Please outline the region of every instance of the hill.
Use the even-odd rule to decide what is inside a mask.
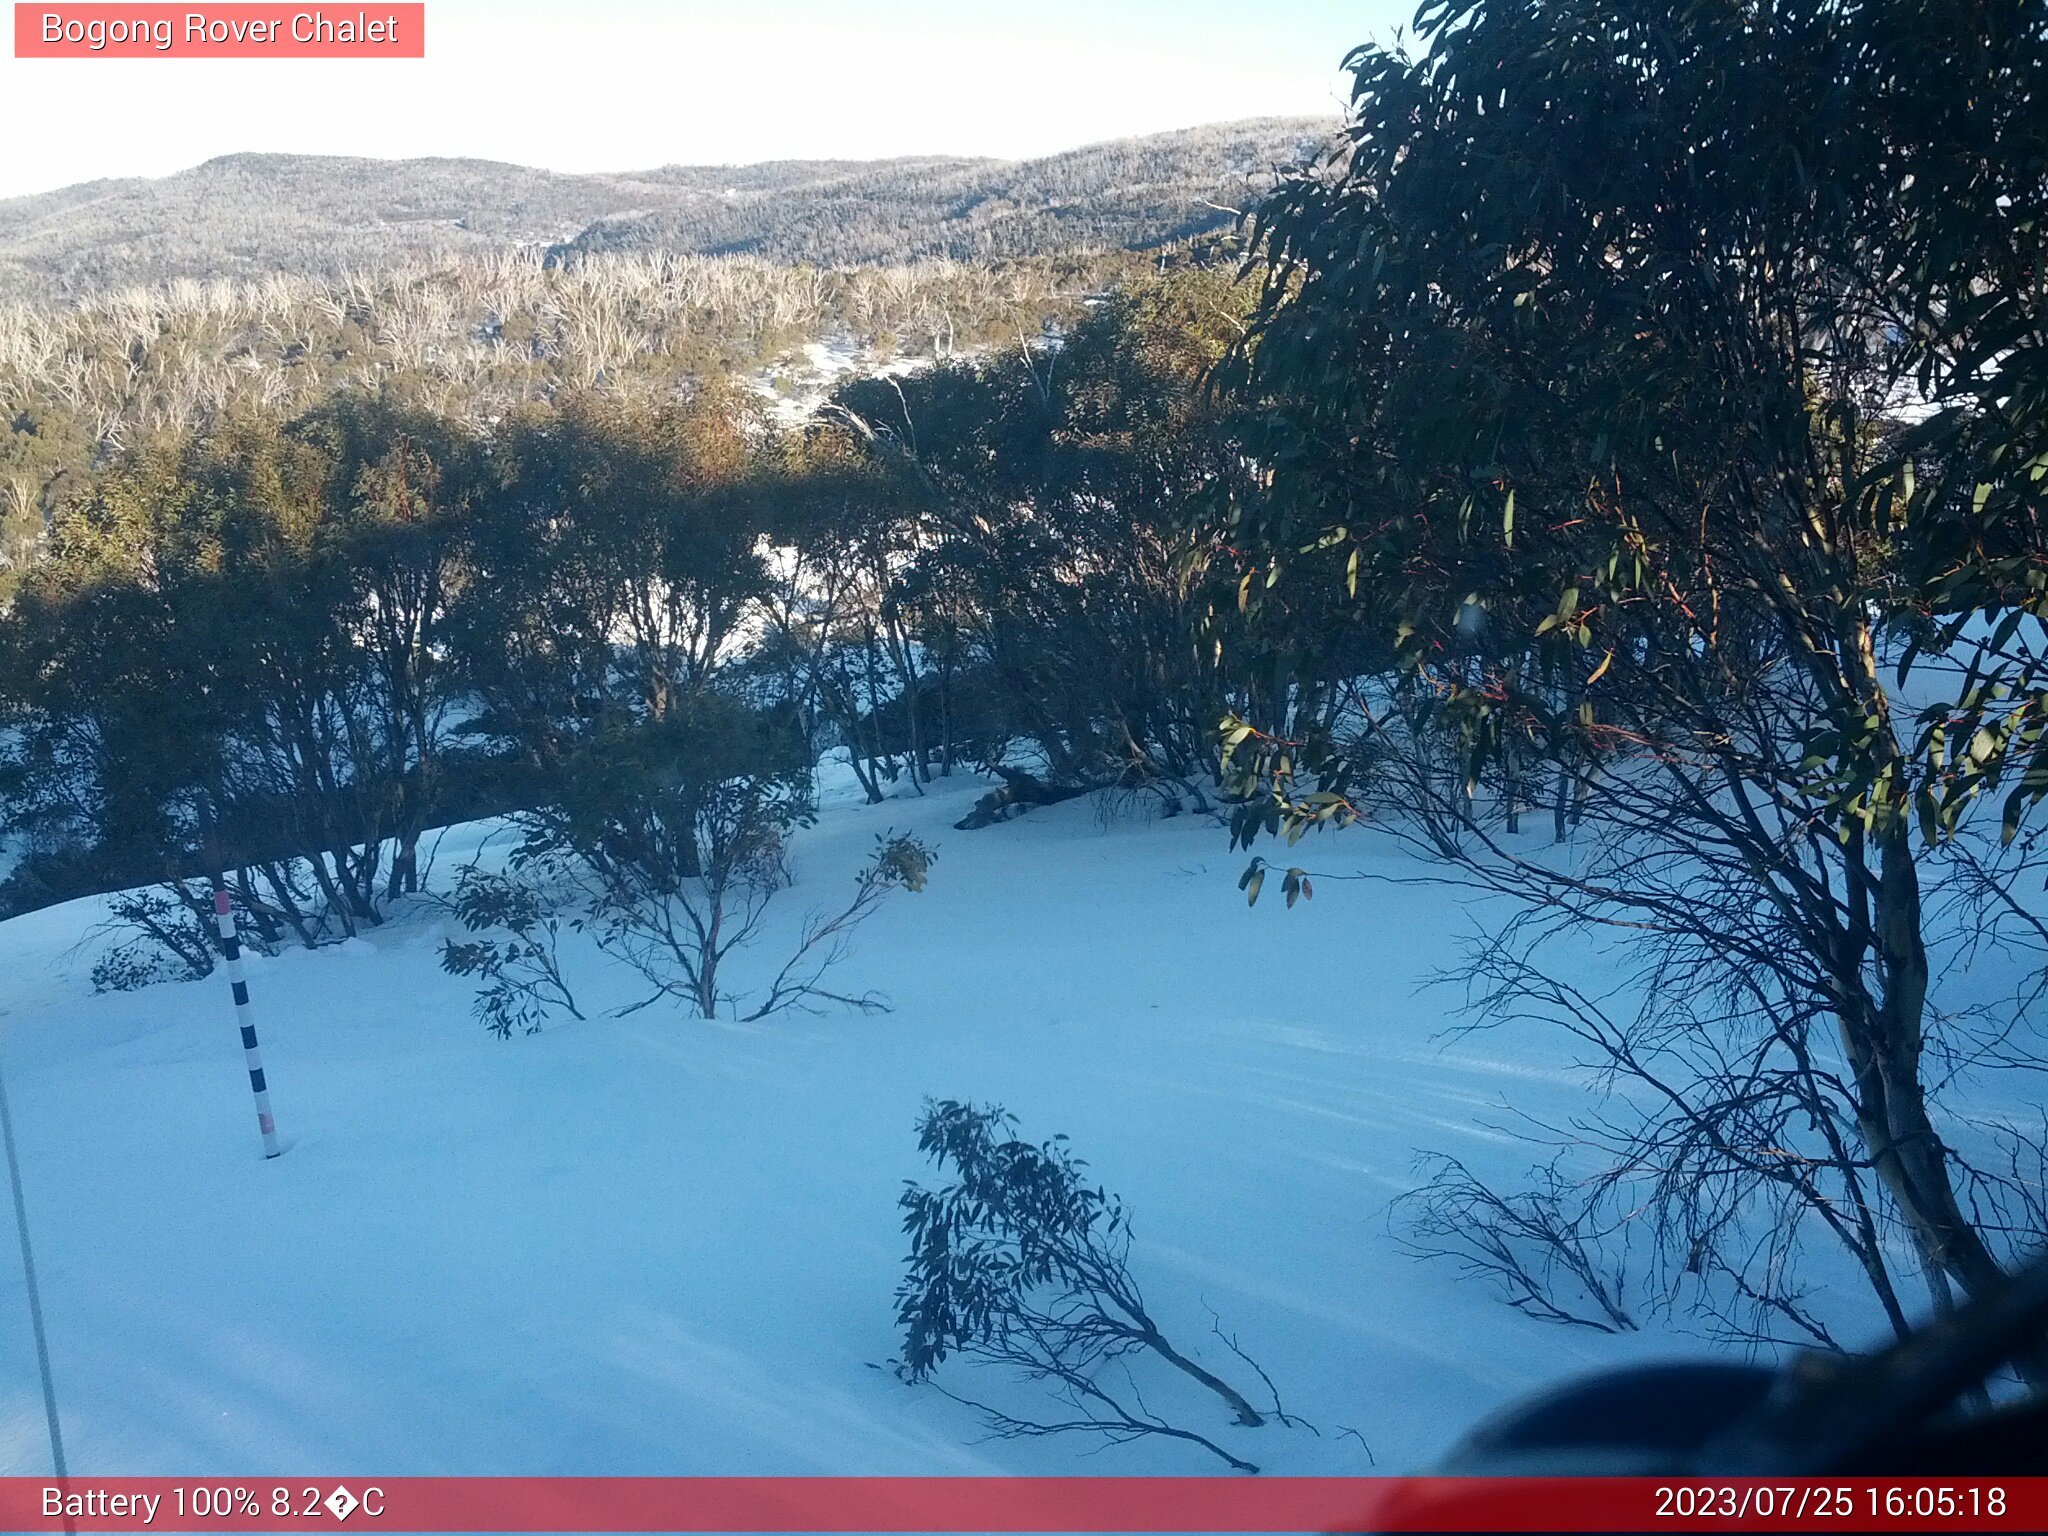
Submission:
[[[1313,119],[1260,119],[1120,140],[1022,162],[931,156],[878,161],[784,161],[742,166],[671,166],[635,173],[572,175],[489,161],[461,159],[384,160],[267,154],[232,154],[162,179],[105,180],[0,202],[0,295],[72,297],[131,284],[280,272],[328,275],[422,252],[475,253],[542,247],[555,254],[622,249],[756,255],[775,261],[836,265],[941,256],[962,259],[1108,249],[1147,249],[1220,227],[1282,166],[1312,156],[1330,126]]]

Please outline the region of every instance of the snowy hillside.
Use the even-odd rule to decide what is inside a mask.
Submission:
[[[1334,124],[1319,116],[1254,118],[1112,140],[1024,160],[923,156],[870,160],[782,160],[743,165],[670,165],[643,171],[570,174],[482,159],[379,159],[355,155],[229,154],[157,179],[123,177],[0,200],[0,292],[74,297],[138,283],[363,270],[415,255],[488,257],[552,248],[560,255],[599,252],[742,252],[780,262],[829,266],[947,256],[962,259],[1122,248],[1147,250],[1229,225],[1229,212],[1272,182],[1273,169],[1314,156]]]
[[[468,986],[438,969],[444,915],[417,904],[369,940],[252,963],[251,979],[286,1155],[262,1161],[224,979],[92,997],[79,944],[96,904],[75,902],[0,925],[5,1044],[72,1468],[101,1473],[358,1470],[392,1474],[1203,1472],[1222,1469],[1203,1450],[1157,1439],[1104,1451],[1090,1437],[984,1442],[969,1411],[872,1367],[892,1357],[900,1182],[922,1175],[911,1126],[925,1095],[1002,1101],[1035,1138],[1062,1132],[1135,1214],[1133,1269],[1171,1335],[1223,1369],[1209,1308],[1270,1373],[1287,1407],[1323,1431],[1227,1428],[1212,1401],[1173,1406],[1269,1472],[1345,1472],[1380,1470],[1423,1468],[1477,1417],[1532,1387],[1622,1358],[1701,1351],[1701,1340],[1547,1327],[1395,1246],[1386,1209],[1420,1148],[1453,1152],[1482,1174],[1513,1178],[1530,1154],[1499,1130],[1504,1096],[1535,1112],[1568,1106],[1587,1092],[1554,1039],[1440,1036],[1450,998],[1415,991],[1472,917],[1447,887],[1328,882],[1305,907],[1246,910],[1222,833],[1202,818],[1107,823],[1082,800],[975,833],[950,829],[982,786],[961,778],[923,798],[867,807],[842,794],[796,845],[797,886],[777,903],[785,927],[841,891],[881,829],[916,830],[940,849],[928,891],[897,897],[860,936],[846,978],[891,995],[894,1012],[712,1025],[652,1009],[620,1021],[594,1015],[632,995],[580,940],[568,966],[592,1019],[500,1043],[470,1018]],[[18,1269],[10,1252],[0,1287],[0,1473],[40,1473],[47,1457]],[[1408,859],[1363,830],[1321,845],[1322,867],[1400,873]],[[940,1383],[1028,1409],[1034,1390],[947,1367]],[[465,828],[437,850],[443,877],[485,836]]]

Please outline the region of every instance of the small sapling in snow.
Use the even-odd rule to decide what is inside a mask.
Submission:
[[[536,1033],[557,1008],[579,1020],[583,1019],[559,966],[560,918],[544,908],[539,891],[518,878],[491,874],[472,866],[461,870],[450,906],[472,935],[495,931],[504,937],[443,941],[442,966],[449,974],[479,977],[486,983],[474,999],[473,1012],[500,1039],[509,1039],[514,1032]]]
[[[1090,1431],[1117,1443],[1153,1434],[1193,1442],[1247,1473],[1259,1469],[1203,1435],[1167,1422],[1148,1407],[1128,1367],[1140,1355],[1165,1363],[1221,1400],[1238,1426],[1257,1427],[1270,1418],[1297,1424],[1277,1404],[1263,1413],[1238,1390],[1174,1347],[1150,1313],[1127,1263],[1130,1236],[1127,1212],[1118,1197],[1087,1181],[1085,1163],[1069,1152],[1064,1135],[1036,1145],[1017,1138],[1015,1120],[998,1106],[976,1106],[949,1101],[927,1102],[919,1127],[919,1148],[956,1177],[935,1191],[910,1182],[899,1202],[912,1246],[896,1299],[904,1343],[896,1374],[908,1382],[925,1382],[950,1355],[1011,1367],[1028,1380],[1046,1382],[1071,1415],[1049,1420],[1028,1419],[939,1388],[946,1395],[975,1408],[1001,1438]],[[1227,1346],[1271,1388],[1264,1372],[1218,1330]]]

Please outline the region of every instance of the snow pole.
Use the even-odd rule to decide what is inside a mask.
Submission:
[[[220,941],[224,955],[266,1159],[277,1158],[281,1152],[276,1133],[242,961],[237,929],[223,875],[216,873],[211,880]]]

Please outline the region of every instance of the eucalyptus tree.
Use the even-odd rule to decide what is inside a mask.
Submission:
[[[1441,0],[1419,12],[1418,52],[1358,50],[1350,128],[1330,162],[1289,182],[1258,217],[1263,298],[1227,381],[1263,410],[1268,494],[1244,501],[1213,542],[1247,609],[1230,643],[1307,679],[1362,636],[1397,659],[1341,730],[1296,732],[1271,714],[1226,724],[1248,791],[1240,835],[1341,823],[1367,810],[1383,754],[1432,739],[1456,749],[1460,782],[1407,796],[1468,873],[1529,903],[1521,934],[1594,926],[1635,937],[1649,999],[1636,1017],[1607,1021],[1501,948],[1474,977],[1497,1013],[1559,1016],[1668,1109],[1628,1128],[1623,1158],[1654,1155],[1671,1278],[1721,1269],[1753,1293],[1760,1332],[1797,1313],[1796,1292],[1764,1283],[1783,1254],[1741,1247],[1745,1200],[1833,1229],[1903,1327],[1880,1235],[1897,1221],[1936,1291],[1988,1292],[2048,1225],[2026,1181],[1967,1163],[1930,1098],[1952,1057],[2040,1069],[2038,1022],[2022,1013],[1975,1035],[1933,999],[1941,960],[1930,909],[1960,880],[2011,906],[2013,855],[2048,784],[2048,538],[2042,502],[2047,459],[2048,20],[2041,5],[1776,0],[1761,5]],[[1530,856],[1484,817],[1471,791],[1513,783],[1537,757],[1553,763],[1598,833],[1576,865]],[[1274,593],[1319,589],[1345,598],[1313,623],[1275,607]]]
[[[705,399],[690,407],[645,406],[603,396],[573,396],[560,404],[517,412],[493,434],[486,480],[473,517],[475,578],[460,630],[466,665],[482,693],[527,750],[545,759],[584,722],[601,717],[658,720],[707,687],[734,647],[766,577],[756,545],[760,530],[744,493],[747,437],[730,399]]]
[[[381,922],[386,897],[415,882],[405,862],[432,809],[433,771],[451,694],[435,655],[435,629],[447,613],[457,537],[439,478],[453,451],[404,436],[388,410],[375,426],[346,412],[289,424],[256,417],[136,450],[100,478],[58,518],[49,555],[32,569],[6,626],[11,680],[19,709],[16,814],[97,851],[102,879],[118,885],[169,877],[187,905],[204,904],[182,881],[209,868],[232,870],[259,938],[290,932],[305,944]]]
[[[1204,605],[1188,564],[1208,504],[1246,474],[1229,409],[1200,389],[1200,378],[1237,335],[1250,301],[1225,269],[1194,263],[1108,299],[1056,347],[1033,341],[896,380],[866,380],[840,391],[828,418],[866,474],[868,507],[881,497],[886,514],[867,513],[868,593],[865,605],[892,671],[889,707],[900,710],[910,752],[978,736],[984,756],[998,756],[1006,742],[1026,742],[1055,788],[1194,782],[1216,765],[1212,721],[1224,698],[1196,653],[1196,621]]]

